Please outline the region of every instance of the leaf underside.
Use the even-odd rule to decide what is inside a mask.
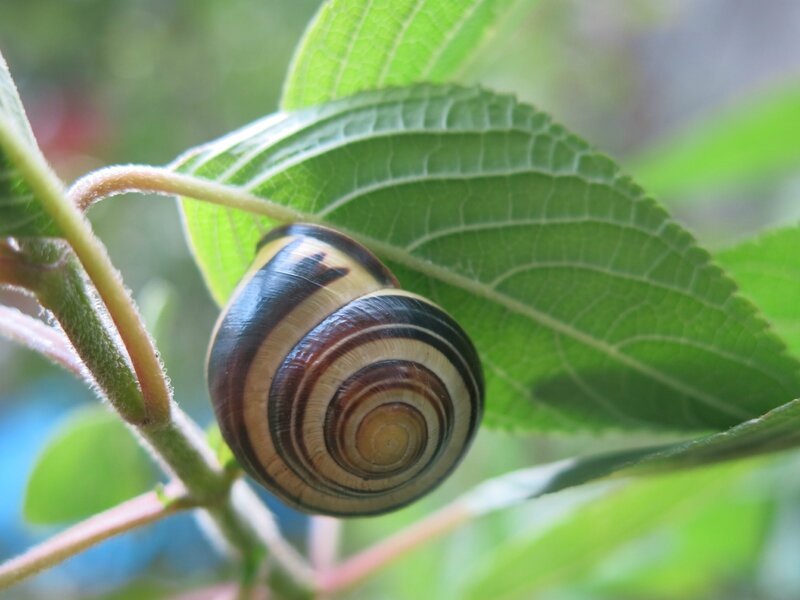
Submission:
[[[689,235],[608,160],[534,108],[483,89],[420,85],[407,88],[370,92],[295,113],[273,115],[182,156],[174,166],[177,170],[231,185],[331,224],[367,243],[375,239],[392,252],[383,256],[405,287],[433,299],[452,313],[472,336],[481,355],[488,382],[486,419],[490,425],[527,429],[596,427],[718,430],[759,415],[800,395],[798,368],[749,303],[735,295],[734,286]],[[249,213],[187,201],[182,203],[189,240],[215,299],[223,303],[249,265],[258,239],[275,224]]]
[[[796,425],[800,416],[800,400],[794,400],[771,411],[760,417],[735,426],[723,432],[715,433],[692,440],[654,447],[634,448],[573,458],[516,471],[486,481],[462,497],[461,502],[474,514],[483,514],[516,505],[522,502],[600,479],[647,475],[700,467],[797,448],[800,444],[800,432]]]
[[[0,54],[0,237],[12,236],[57,235],[58,231],[55,225],[39,204],[28,182],[19,169],[18,161],[22,155],[39,162],[39,167],[47,169],[46,164],[36,143],[15,86],[3,57]]]

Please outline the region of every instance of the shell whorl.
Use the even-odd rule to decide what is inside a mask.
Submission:
[[[207,371],[211,396],[222,434],[245,470],[288,504],[307,512],[344,516],[378,514],[404,506],[434,488],[457,465],[475,434],[483,411],[483,382],[477,354],[466,334],[445,311],[422,297],[400,290],[392,273],[369,251],[340,233],[314,225],[292,225],[276,229],[262,240],[254,263],[217,323],[209,353]]]

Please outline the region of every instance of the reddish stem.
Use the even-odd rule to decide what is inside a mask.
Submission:
[[[425,543],[449,533],[474,517],[474,513],[464,504],[454,503],[431,515],[360,553],[346,560],[338,566],[319,573],[317,578],[318,590],[325,595],[331,595],[342,591],[352,586]]]
[[[168,489],[174,499],[166,501],[155,492],[149,492],[98,514],[56,535],[21,555],[0,565],[0,589],[13,585],[45,569],[53,566],[111,537],[154,522],[181,510],[195,506],[184,497],[174,497],[175,493],[183,488],[174,484]]]
[[[80,377],[84,377],[84,368],[83,364],[64,335],[54,328],[33,317],[29,316],[14,308],[4,306],[0,306],[0,336],[4,336],[32,350],[41,354],[54,363],[63,367]]]

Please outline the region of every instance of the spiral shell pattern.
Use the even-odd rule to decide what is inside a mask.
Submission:
[[[452,471],[466,451],[478,427],[483,409],[483,381],[477,353],[464,331],[446,312],[426,299],[399,289],[395,277],[376,257],[353,240],[333,230],[313,225],[291,225],[274,230],[262,240],[254,263],[217,323],[209,353],[207,371],[211,396],[223,436],[246,471],[286,503],[305,512],[343,516],[379,514],[404,506],[434,488]]]

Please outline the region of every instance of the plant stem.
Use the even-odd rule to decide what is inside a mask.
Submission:
[[[382,568],[396,561],[423,544],[451,532],[475,516],[466,505],[457,501],[360,553],[348,559],[337,566],[318,574],[317,581],[318,588],[324,595],[333,595],[353,586]]]
[[[153,448],[164,469],[175,474],[185,485],[190,494],[211,516],[224,541],[245,560],[255,555],[261,555],[265,547],[281,568],[285,570],[295,582],[305,588],[313,588],[313,572],[298,553],[282,537],[272,514],[243,480],[231,482],[204,440],[202,431],[175,405],[172,411],[172,422],[167,426],[146,426],[137,428],[145,442]]]
[[[25,264],[24,258],[20,256],[18,249],[12,246],[9,240],[0,240],[0,285],[4,284],[17,288],[29,288],[33,287],[33,282],[38,279]]]
[[[68,341],[60,332],[37,319],[27,315],[15,308],[0,306],[0,335],[18,343],[42,355],[54,363],[70,371],[79,377],[84,377],[85,371],[83,364],[72,349]]]
[[[243,557],[263,554],[263,548],[267,548],[281,567],[302,586],[311,587],[311,570],[280,536],[269,511],[243,482],[232,483],[207,444],[201,431],[176,405],[172,406],[168,423],[151,422],[147,419],[135,375],[118,342],[111,334],[76,261],[68,255],[56,268],[42,269],[36,289],[40,302],[51,311],[109,401],[135,429],[163,469],[182,481],[191,497],[206,509],[220,535],[235,552]],[[58,251],[53,242],[39,242],[26,248],[28,252],[44,259],[51,258]]]
[[[194,500],[203,503],[218,529],[246,562],[264,554],[263,548],[269,549],[278,563],[301,586],[309,590],[313,583],[313,572],[280,536],[269,511],[243,482],[233,485],[218,463],[202,437],[172,402],[167,380],[153,343],[131,298],[104,247],[75,203],[67,199],[61,183],[38,152],[33,152],[15,134],[3,140],[4,151],[31,188],[39,203],[57,226],[59,233],[69,243],[105,306],[128,356],[124,356],[111,329],[98,309],[75,261],[69,259],[61,272],[32,286],[17,282],[12,268],[7,282],[35,290],[41,303],[51,310],[107,397],[154,451],[164,466],[181,480]],[[31,249],[54,253],[59,243],[37,240],[30,244]]]
[[[43,307],[49,310],[56,319],[95,381],[114,408],[129,424],[141,424],[149,422],[147,411],[134,372],[117,339],[112,333],[107,322],[98,311],[97,302],[83,275],[77,262],[69,251],[55,242],[37,241],[28,244],[25,249],[32,258],[41,260],[43,264],[58,264],[50,269],[42,269],[34,291]],[[50,263],[55,257],[60,257],[57,263]]]
[[[308,553],[310,563],[318,575],[317,582],[318,600],[326,600],[332,596],[319,585],[319,574],[327,573],[336,566],[342,523],[340,519],[323,516],[312,516],[309,525]]]
[[[0,565],[0,590],[8,587],[49,567],[55,566],[74,555],[114,536],[155,522],[179,511],[193,508],[194,503],[180,492],[180,486],[173,484],[168,487],[168,503],[155,492],[149,492],[98,514],[56,535],[21,555]]]
[[[152,341],[127,290],[112,263],[103,244],[96,238],[89,223],[78,208],[66,199],[63,186],[39,153],[31,152],[22,141],[14,135],[4,142],[4,148],[11,163],[15,165],[31,188],[40,204],[54,222],[62,235],[70,244],[103,301],[127,351],[141,390],[147,417],[152,422],[163,423],[168,421],[171,397],[166,377]]]
[[[197,199],[253,213],[264,214],[284,222],[308,220],[308,215],[285,206],[270,202],[231,186],[192,176],[180,174],[165,168],[135,165],[122,165],[109,167],[90,173],[75,182],[68,192],[69,199],[80,210],[85,210],[98,201],[110,197],[131,192],[181,196]]]
[[[340,519],[323,516],[314,516],[310,518],[308,552],[310,562],[313,568],[319,571],[326,571],[336,563],[342,523]]]
[[[235,552],[243,557],[262,553],[262,547],[268,548],[283,567],[302,584],[310,586],[310,571],[299,557],[286,551],[270,512],[243,482],[236,482],[231,490],[231,481],[206,443],[202,431],[174,404],[169,423],[146,423],[138,425],[135,429],[164,470],[182,481],[191,497],[207,510],[222,537]],[[81,296],[80,289],[72,288],[77,299],[56,294],[56,298],[64,298],[64,303],[49,306],[62,326],[80,350],[85,349],[84,360],[102,387],[109,386],[113,391],[124,385],[129,392],[138,394],[132,373],[127,366],[121,366],[104,378],[103,373],[108,373],[107,363],[115,364],[125,359],[105,343],[105,350],[101,351],[107,331],[85,295]],[[69,286],[70,277],[59,279]]]
[[[221,185],[208,180],[176,173],[167,169],[144,166],[129,165],[110,167],[90,174],[75,183],[70,190],[69,197],[78,209],[84,210],[103,198],[130,192],[146,192],[187,197],[263,215],[284,222],[298,221],[319,222],[319,218],[255,196],[234,187]],[[329,566],[335,550],[321,547],[327,525],[317,521],[313,527],[321,526],[323,530],[312,533],[312,550],[314,566],[322,567],[315,576],[302,567],[304,581],[315,580],[315,590],[324,596],[329,596],[354,585],[378,570],[395,561],[422,544],[448,533],[482,513],[472,511],[467,503],[458,501],[390,538],[334,567]],[[280,560],[285,567],[293,561]]]

